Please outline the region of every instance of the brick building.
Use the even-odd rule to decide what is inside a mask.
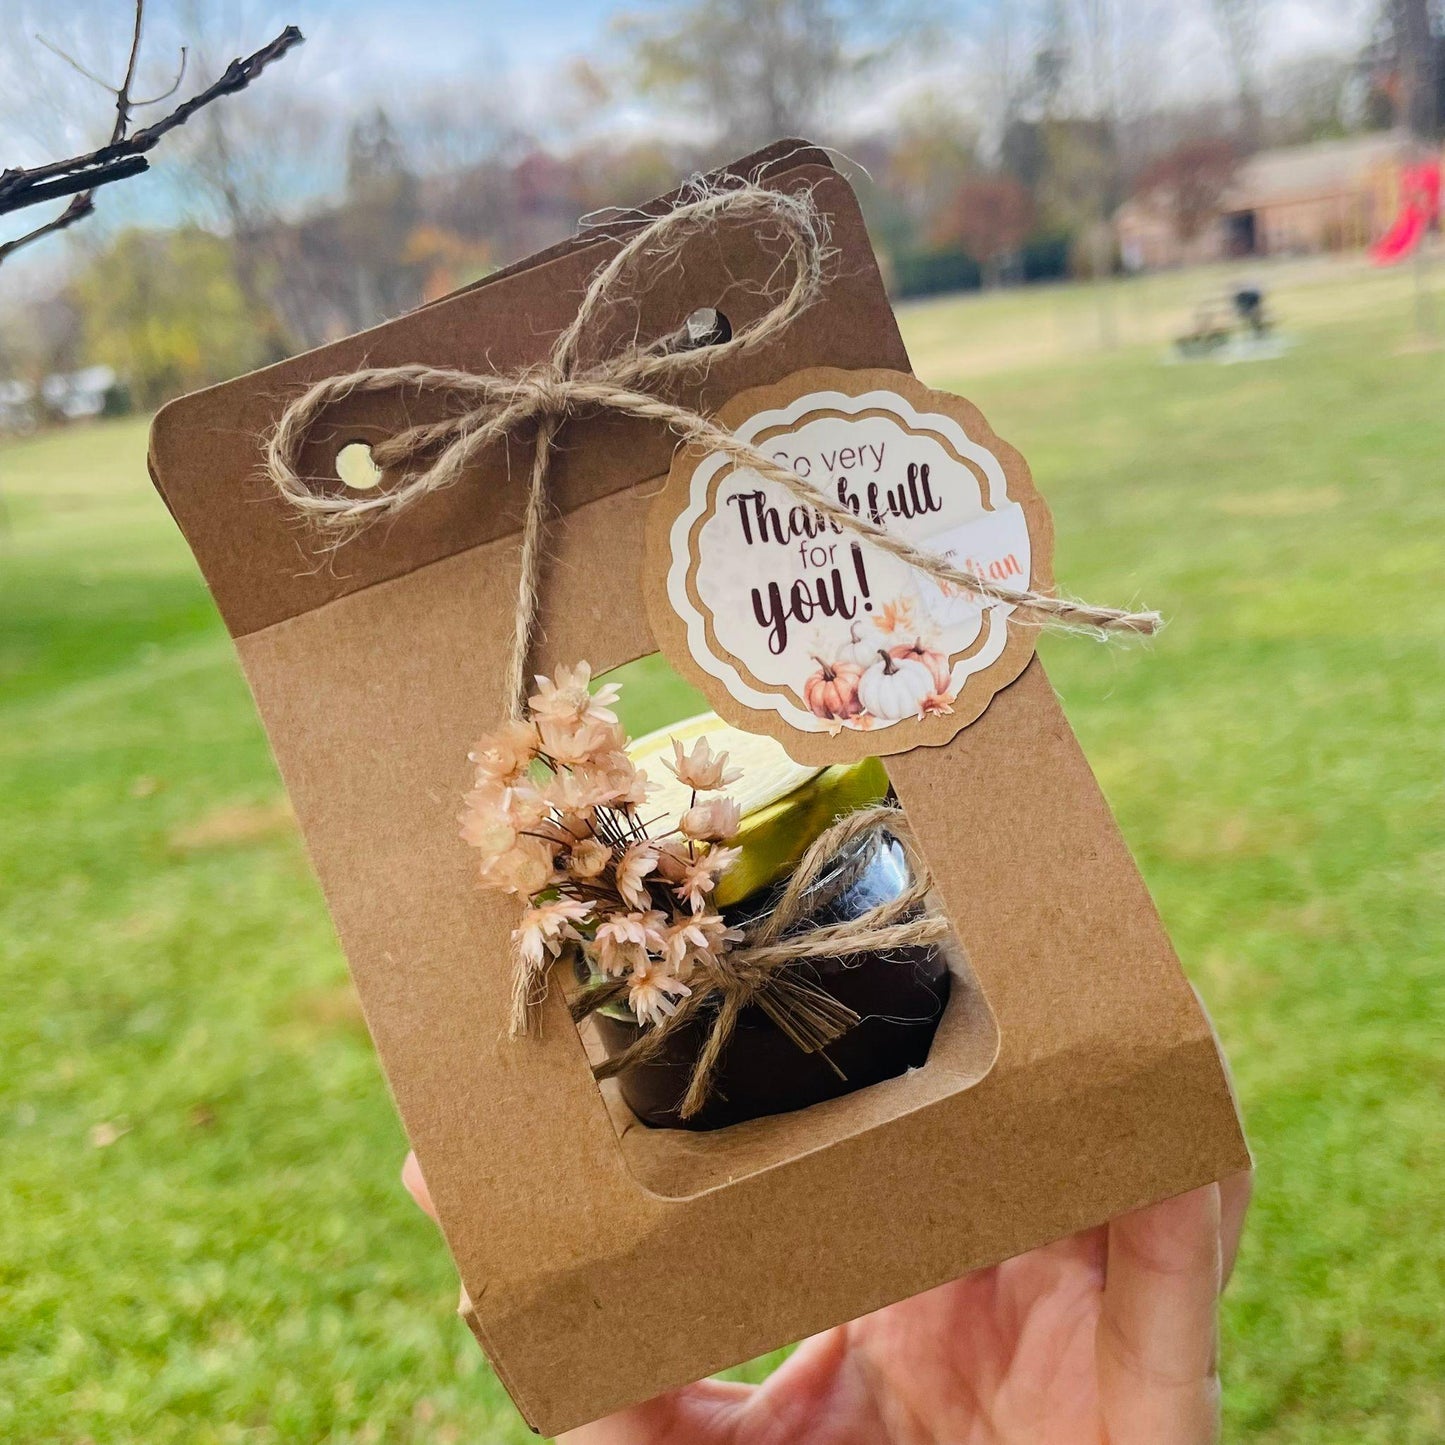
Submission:
[[[1165,208],[1147,196],[1134,198],[1116,212],[1115,225],[1121,254],[1128,269],[1149,269],[1216,260],[1231,256],[1296,254],[1358,249],[1376,239],[1390,223],[1394,212],[1401,141],[1397,133],[1380,133],[1259,152],[1242,162],[1224,196],[1217,217],[1197,236],[1185,242]]]

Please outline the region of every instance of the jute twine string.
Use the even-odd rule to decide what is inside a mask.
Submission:
[[[297,511],[340,535],[381,516],[393,515],[460,480],[479,453],[492,444],[534,427],[533,455],[522,534],[522,555],[505,694],[515,716],[526,701],[528,663],[534,636],[549,465],[559,428],[581,413],[613,412],[659,423],[701,453],[723,453],[737,466],[777,484],[837,526],[937,580],[1018,609],[1048,624],[1141,634],[1157,632],[1161,617],[1010,587],[963,571],[859,516],[793,471],[705,416],[653,393],[650,388],[700,376],[719,360],[763,347],[777,336],[821,295],[829,252],[826,226],[808,191],[779,192],[751,183],[713,186],[644,226],[593,276],[572,323],[561,333],[545,363],[508,375],[415,365],[366,368],[320,380],[288,405],[269,439],[265,465],[275,485]],[[584,342],[629,292],[624,286],[675,264],[688,240],[723,220],[745,222],[784,245],[778,273],[788,278],[767,311],[723,342],[696,350],[679,349],[674,336],[645,344],[637,340],[590,364],[583,360]],[[400,476],[397,485],[360,496],[318,491],[299,469],[307,437],[331,406],[353,393],[408,391],[444,393],[465,407],[458,414],[403,430],[372,447],[373,460],[384,471]]]
[[[1158,613],[1127,611],[1012,587],[965,572],[859,516],[790,469],[702,414],[653,392],[704,375],[714,363],[766,346],[820,297],[830,256],[828,229],[808,190],[783,193],[751,182],[722,181],[695,187],[690,198],[642,226],[592,277],[576,314],[544,362],[507,375],[414,364],[360,369],[318,381],[286,407],[266,445],[266,468],[275,486],[297,511],[341,542],[367,522],[400,513],[425,497],[457,483],[484,449],[531,431],[532,447],[505,694],[512,717],[523,713],[535,632],[551,459],[559,431],[573,417],[606,412],[653,421],[702,454],[722,453],[738,467],[776,484],[834,525],[938,581],[1011,607],[1041,625],[1149,635],[1162,625]],[[673,1015],[596,1071],[605,1078],[658,1055],[670,1037],[716,997],[721,999],[681,1111],[694,1115],[705,1101],[716,1067],[743,1007],[754,1002],[801,1048],[818,1052],[858,1021],[853,1012],[802,975],[800,961],[935,944],[948,932],[944,919],[920,913],[929,883],[922,873],[905,895],[851,922],[790,935],[841,847],[898,819],[892,810],[867,810],[844,818],[815,842],[770,915],[751,929],[745,943],[724,953]],[[679,261],[687,242],[722,223],[745,223],[780,256],[767,290],[771,304],[759,317],[716,344],[689,350],[676,334],[645,342],[636,336],[608,355],[589,360],[586,347],[610,313]],[[373,462],[396,483],[362,495],[318,490],[300,469],[309,435],[333,405],[357,393],[413,392],[445,395],[458,409],[439,420],[406,428],[372,446]],[[525,1032],[545,984],[520,968],[514,989],[513,1032]],[[621,995],[623,984],[609,983],[585,992],[572,1009],[579,1018]]]
[[[801,964],[934,946],[946,939],[950,926],[944,917],[925,910],[931,882],[924,867],[914,858],[911,884],[901,893],[845,922],[808,928],[805,922],[848,885],[856,874],[839,862],[850,850],[862,862],[871,855],[867,843],[905,836],[902,810],[888,804],[845,814],[812,843],[770,911],[746,928],[743,942],[696,969],[689,981],[692,991],[670,1018],[645,1032],[630,1047],[593,1068],[599,1080],[615,1076],[661,1057],[674,1033],[714,1006],[715,1016],[694,1065],[680,1111],[684,1118],[693,1117],[708,1099],[719,1063],[744,1007],[755,1002],[799,1049],[819,1053],[832,1066],[823,1050],[859,1021],[857,1013],[825,990]],[[576,1021],[626,994],[626,982],[611,979],[584,990],[570,1004]]]

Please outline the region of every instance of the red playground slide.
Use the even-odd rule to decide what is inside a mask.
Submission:
[[[1440,213],[1442,171],[1440,161],[1429,161],[1417,166],[1404,166],[1401,173],[1401,204],[1395,219],[1389,228],[1370,250],[1371,260],[1378,265],[1395,264],[1411,254],[1420,243],[1431,223]]]

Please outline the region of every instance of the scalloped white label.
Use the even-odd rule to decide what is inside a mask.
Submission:
[[[1008,606],[913,569],[796,498],[785,488],[713,452],[692,465],[684,500],[668,531],[667,600],[685,629],[687,647],[694,664],[747,710],[773,714],[790,729],[813,734],[870,733],[874,751],[895,751],[921,740],[906,735],[921,722],[949,716],[969,679],[996,664],[1009,640]],[[1025,590],[1034,578],[1034,550],[1027,513],[1011,492],[1001,457],[952,415],[921,409],[894,390],[840,391],[810,391],[785,405],[756,412],[733,430],[854,512],[967,572]]]

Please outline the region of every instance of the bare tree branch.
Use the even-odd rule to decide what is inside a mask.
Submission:
[[[37,33],[34,38],[42,46],[64,62],[83,77],[105,90],[113,94],[115,88],[101,76],[85,66],[77,59],[43,35]]]
[[[94,203],[88,191],[75,197],[61,213],[49,221],[0,245],[0,265],[10,254],[46,236],[60,232],[91,214],[94,210]]]
[[[137,105],[155,103],[134,101],[131,94],[137,68],[145,1],[138,0],[126,74],[119,87],[111,87],[62,52],[55,52],[116,96],[116,116],[109,143],[89,153],[29,168],[13,168],[0,172],[0,215],[71,195],[74,199],[58,216],[29,232],[0,245],[0,262],[22,247],[73,224],[94,211],[93,192],[98,187],[144,172],[150,167],[146,156],[165,135],[185,124],[198,111],[222,97],[244,90],[271,64],[305,39],[297,26],[288,26],[266,45],[248,57],[233,60],[219,78],[158,121],[128,134],[131,114]],[[175,87],[155,100],[166,99],[181,82],[178,75]]]
[[[115,143],[123,139],[128,129],[131,109],[131,87],[133,83],[139,56],[144,16],[144,0],[136,0],[132,39],[125,75],[119,87],[115,89],[116,117],[110,142]]]
[[[188,62],[188,47],[182,46],[179,53],[179,63],[176,77],[172,83],[166,90],[146,99],[136,99],[132,101],[132,109],[141,108],[156,104],[169,98],[177,92],[184,79]]]
[[[144,15],[145,0],[136,0],[131,43],[125,76],[119,86],[113,85],[85,66],[76,58],[42,35],[36,35],[37,41],[81,75],[115,97],[117,114],[110,139],[111,145],[122,139],[128,127],[130,112],[134,105],[130,95],[138,62]]]
[[[122,156],[79,174],[60,175],[27,188],[25,206],[35,205],[93,189],[97,185],[110,183],[144,172],[149,166],[143,156]],[[8,208],[0,206],[0,210],[24,208],[18,205]]]

